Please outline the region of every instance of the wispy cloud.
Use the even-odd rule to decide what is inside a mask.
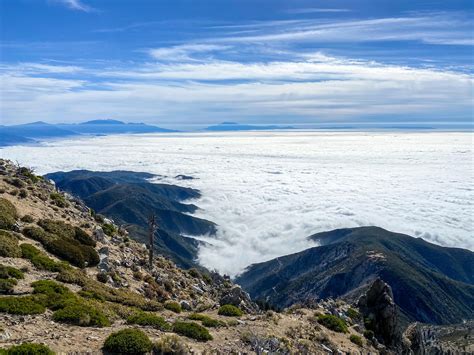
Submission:
[[[84,3],[80,0],[53,0],[56,2],[60,3],[73,10],[87,12],[91,12],[97,10],[92,7]]]
[[[186,61],[193,60],[192,55],[197,54],[209,54],[218,51],[222,51],[231,47],[225,45],[203,44],[187,44],[185,45],[181,45],[169,47],[150,49],[149,53],[153,58],[158,60],[173,61]]]
[[[298,9],[291,9],[286,11],[287,13],[296,14],[301,14],[320,13],[343,13],[352,11],[350,9],[342,8],[300,8]]]

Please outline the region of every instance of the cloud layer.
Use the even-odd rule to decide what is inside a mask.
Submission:
[[[82,168],[102,170],[121,169],[153,172],[171,177],[164,181],[199,188],[204,196],[194,203],[201,207],[197,215],[215,222],[220,226],[216,238],[204,238],[211,246],[200,249],[199,260],[204,266],[234,275],[250,264],[299,251],[311,246],[306,237],[314,233],[335,228],[368,225],[377,225],[393,231],[405,233],[442,245],[474,249],[473,233],[474,229],[474,173],[472,165],[472,133],[409,133],[260,132],[256,133],[152,135],[88,138],[50,143],[40,147],[12,147],[1,150],[2,156],[33,166],[41,173]],[[197,180],[179,181],[170,178],[179,174],[193,175]]]

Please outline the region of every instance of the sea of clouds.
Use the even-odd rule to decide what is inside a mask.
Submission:
[[[77,169],[111,170],[118,169],[153,172],[165,176],[161,181],[192,187],[201,190],[203,197],[195,202],[201,209],[195,215],[216,222],[219,226],[217,236],[199,236],[210,244],[200,249],[199,260],[204,266],[234,276],[250,264],[297,252],[315,245],[306,238],[317,232],[343,227],[373,225],[423,238],[437,244],[474,250],[474,190],[473,133],[448,133],[324,132],[292,131],[288,132],[253,132],[133,135],[84,138],[51,142],[36,146],[4,148],[0,150],[0,156],[34,167],[38,173]],[[191,175],[195,180],[178,180],[173,177],[180,174]]]

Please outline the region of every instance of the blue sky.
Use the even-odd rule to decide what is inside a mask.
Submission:
[[[473,109],[473,10],[472,1],[374,1],[274,1],[215,0],[211,1],[77,0],[0,0],[1,32],[0,72],[2,83],[0,102],[1,125],[43,120],[50,122],[75,122],[92,119],[111,118],[134,122],[145,122],[171,127],[197,126],[226,121],[261,124],[277,123],[307,126],[325,124],[427,124],[446,123],[451,125],[472,123]]]

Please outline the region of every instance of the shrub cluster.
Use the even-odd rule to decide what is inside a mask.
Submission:
[[[120,331],[113,333],[106,339],[103,346],[103,350],[110,353],[117,354],[146,354],[152,350],[153,345],[149,338],[143,331],[136,329],[125,329]]]
[[[50,194],[50,198],[53,204],[57,206],[57,207],[64,208],[68,206],[68,203],[65,198],[61,193],[54,192]]]
[[[351,342],[359,346],[363,346],[363,341],[361,337],[357,335],[353,334],[349,336],[349,338]]]
[[[349,308],[347,312],[347,315],[352,319],[356,319],[360,317],[360,315],[358,311],[353,308]]]
[[[7,296],[5,297],[0,297],[0,311],[5,313],[22,315],[35,314],[39,314],[44,313],[46,307],[37,301],[36,297],[32,296],[21,296],[23,297],[15,296]]]
[[[172,327],[168,322],[166,322],[164,318],[151,313],[143,312],[138,312],[127,318],[127,324],[135,324],[143,326],[150,326],[154,328],[159,329],[163,331],[170,331]]]
[[[16,220],[18,217],[15,206],[9,201],[8,200],[4,198],[0,198],[0,229],[6,229],[11,230],[15,224]]]
[[[27,227],[22,231],[25,235],[42,243],[46,250],[78,267],[82,268],[86,266],[96,266],[100,261],[99,255],[93,247],[96,242],[84,231],[78,227],[74,227],[61,221],[42,220],[37,223],[43,228],[31,227]]]
[[[218,314],[220,315],[227,316],[231,316],[238,317],[243,315],[244,314],[242,310],[237,307],[233,305],[232,305],[229,304],[221,306],[218,310]]]
[[[5,257],[21,257],[21,250],[18,244],[18,238],[9,232],[2,230],[0,230],[0,256]],[[0,218],[1,220],[1,215]]]
[[[206,315],[197,313],[192,313],[188,318],[192,320],[196,320],[201,321],[203,326],[210,328],[214,328],[219,327],[226,326],[226,323],[216,319],[210,317]]]
[[[105,234],[109,236],[112,236],[116,234],[117,232],[117,231],[116,227],[112,224],[107,223],[103,223],[102,226],[102,228]]]
[[[339,317],[332,315],[319,314],[317,317],[318,322],[327,328],[334,331],[342,333],[347,333],[348,329],[347,325],[345,321]]]
[[[30,244],[24,243],[20,247],[22,257],[29,260],[37,269],[55,272],[61,271],[62,269],[66,267],[66,264],[57,262],[50,258],[43,252],[34,246]]]
[[[190,354],[190,349],[187,345],[182,342],[178,336],[174,335],[165,335],[156,342],[153,347],[153,355],[170,355],[172,354],[181,355]]]
[[[66,303],[65,307],[58,310],[53,313],[53,319],[54,321],[72,324],[80,326],[95,326],[102,327],[109,326],[110,322],[104,313],[98,309],[91,306],[82,301],[75,300]]]
[[[173,326],[173,331],[178,334],[200,341],[205,341],[212,340],[212,336],[206,328],[194,322],[190,322],[176,321]]]
[[[46,345],[34,343],[25,343],[13,346],[9,348],[2,352],[0,348],[0,354],[11,355],[54,355],[54,352],[48,347]]]
[[[182,309],[180,304],[176,302],[173,301],[169,301],[164,304],[164,306],[165,308],[173,312],[177,313],[181,313]]]
[[[0,265],[0,294],[8,294],[13,292],[14,287],[17,283],[17,279],[21,279],[24,277],[23,272],[15,268],[2,265]]]

